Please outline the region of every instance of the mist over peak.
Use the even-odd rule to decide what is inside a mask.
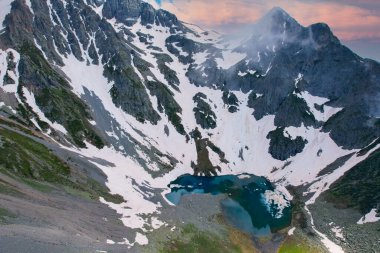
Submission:
[[[263,19],[268,18],[273,18],[278,20],[279,21],[283,20],[284,21],[292,20],[295,21],[291,16],[290,14],[286,12],[283,8],[279,7],[274,7],[264,15]]]

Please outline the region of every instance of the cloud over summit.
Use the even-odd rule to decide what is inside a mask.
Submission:
[[[331,1],[321,0],[295,0],[289,1],[273,0],[271,1],[259,0],[165,0],[160,0],[162,8],[174,13],[182,20],[217,30],[227,31],[237,25],[243,25],[255,22],[274,6],[280,6],[304,26],[307,26],[313,23],[322,22],[329,24],[338,37],[345,41],[360,39],[375,39],[380,41],[380,2],[376,0],[364,0],[360,1],[346,0],[335,0]]]

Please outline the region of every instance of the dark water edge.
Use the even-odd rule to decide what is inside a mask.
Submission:
[[[166,199],[178,206],[182,196],[190,194],[205,194],[218,195],[222,194],[227,197],[220,202],[224,217],[229,223],[240,230],[257,237],[266,236],[287,227],[291,224],[292,212],[292,207],[290,203],[283,194],[279,193],[271,183],[263,177],[259,177],[251,174],[229,175],[211,177],[203,176],[195,176],[186,174],[179,177],[168,185],[172,191],[166,195]]]

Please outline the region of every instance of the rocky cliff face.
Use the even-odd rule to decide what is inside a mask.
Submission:
[[[371,153],[379,148],[380,126],[380,63],[361,58],[340,43],[325,23],[304,27],[282,10],[276,7],[250,28],[251,34],[240,42],[226,40],[223,36],[180,21],[170,12],[155,9],[147,3],[139,0],[29,0],[14,0],[3,22],[4,27],[0,34],[0,81],[1,116],[13,119],[68,149],[80,148],[73,152],[94,162],[108,177],[108,186],[112,192],[122,195],[128,204],[109,205],[123,214],[125,224],[135,228],[152,227],[152,216],[159,212],[158,192],[177,176],[187,172],[204,175],[246,172],[265,176],[281,185],[306,186],[305,192],[313,193],[310,204],[335,181],[356,165],[355,176],[361,161],[365,164],[377,161]],[[379,204],[365,202],[363,213]],[[334,194],[339,188],[335,183]],[[339,166],[331,166],[340,160]]]

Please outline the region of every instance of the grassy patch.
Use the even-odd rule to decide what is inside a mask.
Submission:
[[[52,187],[44,183],[34,180],[26,178],[22,178],[22,181],[27,185],[41,192],[45,192],[47,193],[52,191],[53,189]]]
[[[87,119],[91,119],[91,115],[89,114],[87,106],[77,97],[70,91],[64,88],[47,87],[36,93],[36,103],[42,108],[44,108],[45,114],[52,122],[57,122],[63,125],[67,129],[75,144],[81,147],[85,147],[84,140],[88,141],[99,148],[105,147],[101,138],[96,133]]]
[[[175,239],[165,243],[159,252],[164,253],[194,253],[227,252],[232,253],[239,252],[239,253],[244,251],[240,247],[229,240],[230,239],[223,238],[218,235],[208,232],[198,230],[194,225],[189,224],[183,227],[179,236]]]
[[[31,126],[30,118],[35,118],[40,127],[44,130],[48,129],[48,124],[40,120],[27,103],[23,94],[22,88],[33,86],[37,105],[41,108],[47,118],[53,122],[57,122],[65,127],[68,131],[74,143],[80,147],[85,147],[84,140],[88,141],[99,148],[103,148],[104,144],[100,137],[98,136],[89,121],[91,117],[89,109],[85,103],[70,90],[70,86],[66,79],[55,70],[51,66],[44,57],[41,51],[33,45],[25,42],[21,47],[20,51],[21,55],[20,63],[20,84],[18,87],[18,94],[24,103],[24,106],[20,105],[18,109],[20,115],[27,120]]]
[[[258,253],[257,249],[254,246],[252,241],[248,235],[234,228],[230,228],[229,231],[229,239],[233,244],[237,245],[242,253]]]
[[[280,247],[278,251],[278,253],[320,253],[325,252],[318,247],[313,245],[311,245],[308,241],[298,238],[288,237]]]
[[[13,117],[8,119],[6,118],[1,118],[0,116],[0,124],[7,126],[11,128],[16,129],[26,134],[38,137],[28,128],[27,128],[22,124],[26,124],[24,122],[20,121],[21,120],[17,118],[13,116]]]
[[[56,186],[64,186],[68,193],[88,199],[98,200],[100,196],[110,202],[116,203],[120,203],[124,201],[120,195],[112,195],[107,188],[96,181],[83,175],[77,175],[74,177],[69,166],[59,158],[52,153],[47,147],[27,137],[7,129],[0,128],[0,167],[2,171],[32,188],[42,192],[51,192],[54,188],[48,184]]]
[[[24,195],[15,188],[15,187],[0,179],[0,194],[15,196],[21,196]],[[1,173],[0,175],[1,177]]]
[[[93,199],[93,197],[90,193],[78,190],[71,187],[65,186],[64,187],[65,190],[68,194],[72,195],[77,196],[84,199],[91,200]]]
[[[50,152],[46,147],[41,144],[36,142],[29,138],[9,130],[0,128],[0,136],[1,140],[0,153],[0,164],[6,169],[16,174],[21,175],[27,178],[41,179],[41,180],[49,182],[55,182],[59,180],[64,180],[70,173],[70,168]]]
[[[16,218],[17,216],[8,210],[0,207],[0,224],[5,224],[7,219],[10,218]]]
[[[358,208],[363,214],[368,212],[373,208],[375,208],[377,203],[380,203],[380,148],[370,155],[363,161],[354,166],[351,170],[347,171],[342,177],[331,185],[330,189],[326,191],[323,195],[327,201],[334,203],[337,208]]]
[[[39,79],[46,82],[48,80],[54,85],[60,85],[64,86],[69,87],[68,82],[51,67],[49,63],[44,57],[41,51],[33,44],[26,42],[20,47],[21,60],[21,64],[28,64],[29,69],[25,71],[25,74],[32,75],[36,74],[40,75]],[[22,75],[21,82],[25,78],[27,78],[27,76]],[[27,72],[31,70],[31,73]]]

